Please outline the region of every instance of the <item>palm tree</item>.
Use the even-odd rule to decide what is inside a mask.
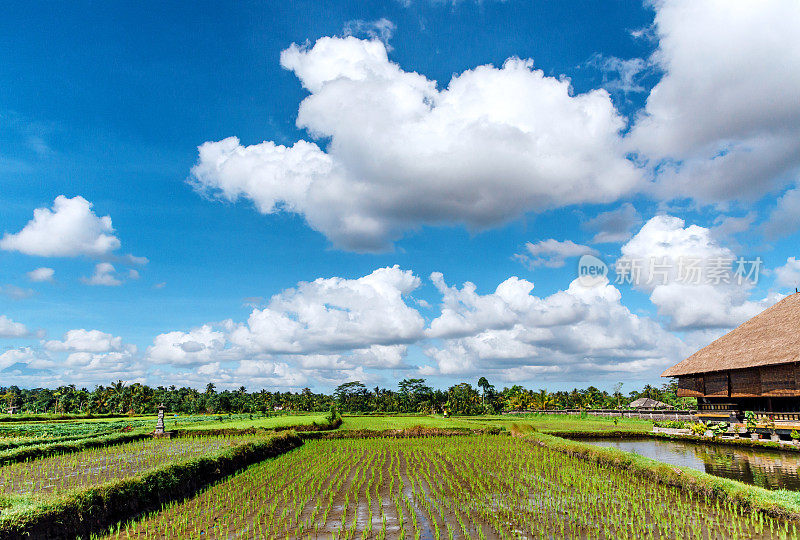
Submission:
[[[126,390],[125,383],[121,380],[119,380],[113,383],[112,383],[109,389],[110,392],[116,402],[116,404],[120,406],[120,413],[124,413],[124,401]]]
[[[533,401],[535,408],[542,410],[547,410],[548,406],[552,404],[552,397],[546,389],[540,389],[533,397]]]

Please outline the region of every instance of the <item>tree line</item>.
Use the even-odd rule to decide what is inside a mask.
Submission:
[[[424,379],[412,378],[400,380],[397,390],[379,387],[369,388],[358,380],[339,385],[332,394],[316,393],[306,387],[298,392],[286,392],[261,390],[250,392],[243,386],[235,390],[218,391],[213,383],[208,383],[203,391],[188,387],[164,386],[151,387],[140,383],[126,384],[121,381],[89,390],[71,385],[55,388],[22,389],[16,386],[0,387],[0,398],[4,412],[12,408],[18,412],[68,414],[152,414],[161,403],[169,412],[182,414],[269,413],[276,411],[328,411],[333,404],[340,412],[357,413],[441,413],[471,415],[521,410],[588,409],[627,407],[632,401],[641,397],[649,397],[679,408],[696,408],[696,400],[676,397],[677,384],[673,382],[657,387],[647,385],[642,389],[623,394],[619,382],[611,393],[591,386],[585,389],[550,392],[545,389],[533,390],[516,385],[498,390],[485,377],[481,377],[476,388],[466,382],[454,385],[446,389],[433,389]]]

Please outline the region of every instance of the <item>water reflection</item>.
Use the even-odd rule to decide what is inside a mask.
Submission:
[[[800,454],[792,452],[783,452],[743,448],[724,445],[704,444],[682,441],[642,439],[582,439],[582,441],[599,446],[616,448],[674,465],[688,467],[718,476],[737,480],[762,487],[773,489],[786,489],[800,491],[800,477],[797,472],[800,467]]]

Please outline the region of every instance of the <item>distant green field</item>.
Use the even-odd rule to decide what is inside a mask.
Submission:
[[[29,439],[44,439],[74,436],[93,436],[122,431],[124,429],[132,429],[136,430],[145,429],[145,426],[155,425],[155,419],[143,419],[139,416],[131,419],[100,419],[66,421],[19,423],[5,423],[0,426],[0,441],[19,441]]]
[[[145,432],[151,431],[155,428],[156,416],[134,416],[127,418],[111,418],[64,420],[45,422],[11,422],[0,424],[0,444],[30,441],[46,442],[51,439],[70,437],[96,436],[124,431]],[[165,426],[167,430],[176,429],[244,429],[253,427],[267,429],[324,422],[326,413],[314,413],[284,414],[278,416],[265,417],[261,414],[203,415],[180,416],[167,414],[165,418]]]
[[[241,418],[234,420],[226,420],[224,416],[222,421],[212,419],[202,422],[194,422],[190,424],[186,424],[179,419],[176,423],[174,420],[167,419],[166,424],[166,429],[181,428],[187,428],[193,430],[230,429],[246,429],[250,428],[265,429],[273,429],[283,427],[306,425],[312,424],[313,422],[322,423],[326,422],[326,413],[314,413],[291,415],[286,415],[262,418]]]
[[[495,415],[445,418],[441,416],[434,415],[430,416],[345,416],[341,429],[349,430],[366,429],[376,430],[403,429],[419,426],[438,428],[466,428],[479,429],[489,427],[498,427],[509,430],[512,424],[528,426],[543,432],[613,431],[618,430],[646,432],[652,430],[652,422],[642,420],[618,418],[616,425],[613,418],[588,417],[582,418],[576,415]]]
[[[460,418],[445,418],[441,416],[345,416],[341,429],[346,430],[354,430],[365,429],[372,430],[405,429],[418,426],[437,428],[472,428],[477,429],[483,427],[482,425],[477,425],[472,421]]]
[[[618,430],[648,432],[652,430],[652,421],[624,418],[617,418],[615,423],[613,418],[588,416],[583,418],[577,415],[552,415],[523,414],[519,415],[505,415],[466,417],[462,419],[478,423],[507,428],[514,424],[529,426],[539,431],[546,432],[613,431]]]
[[[430,415],[344,416],[342,430],[375,430],[406,429],[419,426],[433,428],[463,428],[480,429],[490,427],[498,427],[509,430],[514,423],[544,432],[612,431],[617,430],[646,432],[652,430],[652,423],[648,421],[618,418],[616,424],[612,418],[589,417],[583,418],[576,415],[527,415],[500,415],[444,418],[440,415]],[[12,444],[19,441],[45,442],[49,439],[88,437],[125,431],[144,432],[153,431],[156,421],[155,416],[140,417],[105,419],[85,419],[70,421],[23,423],[11,423],[0,426],[0,442]],[[292,413],[265,417],[260,414],[208,415],[179,416],[167,415],[165,419],[165,429],[213,430],[218,429],[272,429],[326,422],[324,412],[310,413]]]

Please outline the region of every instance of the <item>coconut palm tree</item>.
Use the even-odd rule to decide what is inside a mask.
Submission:
[[[539,389],[539,391],[533,395],[533,403],[535,408],[541,410],[547,410],[549,406],[553,404],[553,399],[551,394],[545,389]]]

